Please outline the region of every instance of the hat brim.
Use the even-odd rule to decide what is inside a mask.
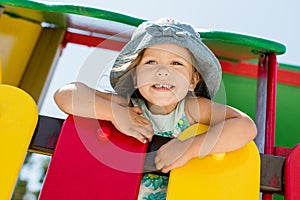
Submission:
[[[128,73],[129,70],[131,70],[128,63],[132,62],[136,57],[138,53],[144,49],[156,44],[169,43],[175,44],[187,48],[191,52],[195,59],[194,67],[196,68],[201,75],[207,87],[210,97],[214,96],[218,90],[221,80],[222,72],[220,64],[216,57],[206,45],[202,42],[200,38],[190,34],[187,37],[179,39],[175,38],[171,35],[165,35],[157,36],[149,34],[146,31],[142,34],[137,34],[134,39],[129,41],[121,51],[119,55],[116,59],[116,61],[112,68],[111,75],[111,83],[116,92],[121,95],[129,91],[131,91],[134,89],[126,89],[123,87],[130,87],[130,84],[126,83],[126,77],[121,76],[127,76],[133,73]],[[122,79],[119,78],[123,77],[121,83],[116,83]],[[132,80],[129,82],[133,83]]]

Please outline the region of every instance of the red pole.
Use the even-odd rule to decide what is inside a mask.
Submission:
[[[267,56],[269,61],[268,64],[268,70],[267,91],[267,99],[266,120],[266,128],[265,149],[265,153],[274,155],[275,132],[276,122],[276,92],[277,74],[277,70],[278,66],[276,58],[277,57],[273,54]]]
[[[266,56],[267,62],[265,62],[267,65],[268,72],[267,83],[267,94],[266,117],[265,146],[264,153],[266,154],[270,154],[274,155],[275,132],[276,122],[276,92],[277,74],[277,70],[278,66],[276,56],[273,54],[271,54]],[[273,199],[273,195],[271,194],[263,194],[262,197],[263,200],[271,200]]]

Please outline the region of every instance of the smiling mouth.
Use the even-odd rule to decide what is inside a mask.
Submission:
[[[156,84],[152,86],[156,89],[169,90],[174,88],[175,86],[174,85],[166,84]]]

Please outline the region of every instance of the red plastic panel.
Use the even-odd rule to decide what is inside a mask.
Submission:
[[[40,196],[39,200],[63,200],[70,199],[74,200],[91,199],[108,199],[112,200],[126,199],[131,200],[137,198],[144,162],[147,145],[142,143],[135,139],[118,132],[110,122],[78,117],[70,115],[66,120],[63,125],[60,136],[49,167]]]
[[[291,153],[292,149],[292,148],[281,146],[275,146],[275,154],[276,156],[289,157],[287,156]]]
[[[285,200],[299,200],[300,198],[300,150],[300,144],[296,145],[289,155],[286,160],[284,172],[285,174]]]

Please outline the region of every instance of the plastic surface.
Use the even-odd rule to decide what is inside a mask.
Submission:
[[[1,47],[0,52],[3,67],[2,76],[2,82],[10,85],[19,86],[19,84],[22,79],[24,72],[31,57],[32,52],[35,46],[40,34],[42,27],[38,24],[31,22],[21,18],[16,18],[3,14],[0,19],[0,43]]]
[[[15,185],[29,145],[38,119],[38,109],[32,97],[22,90],[16,87],[8,85],[0,84],[0,164],[0,199],[2,200],[10,199]]]
[[[182,141],[194,136],[202,134],[208,131],[209,127],[209,126],[202,124],[195,124],[193,125],[192,125],[183,131],[181,135],[179,135],[178,139]],[[217,154],[212,154],[211,157],[216,160],[221,160],[225,157],[226,153],[219,153]]]
[[[259,200],[260,182],[260,159],[258,150],[254,142],[250,142],[248,145],[238,150],[227,153],[224,159],[220,160],[216,160],[209,156],[201,159],[197,158],[192,159],[183,167],[171,171],[170,176],[167,193],[167,200],[198,199],[221,200],[227,199],[234,200]]]
[[[74,200],[91,199],[108,199],[113,200],[126,199],[131,200],[137,198],[144,162],[147,145],[140,142],[117,131],[110,122],[73,116],[70,115],[64,123],[45,178],[43,187],[40,196],[39,200],[63,200],[70,199]],[[108,140],[99,140],[99,129],[109,134]]]
[[[299,172],[300,168],[300,144],[299,144],[295,146],[291,152],[287,157],[285,164],[284,172],[285,182],[284,186],[285,194],[285,200],[296,200],[300,199],[300,192],[299,194],[300,186],[300,176]]]
[[[242,34],[233,33],[221,31],[202,31],[204,32],[199,32],[204,43],[220,58],[239,60],[245,60],[258,58],[260,53],[266,53],[283,54],[286,50],[285,46],[277,42]],[[0,0],[0,3],[7,5],[6,12],[8,12],[18,16],[30,18],[30,15],[24,15],[24,9],[26,9],[28,14],[29,9],[40,12],[46,17],[42,19],[33,19],[36,20],[47,21],[47,22],[61,25],[61,21],[63,20],[54,20],[63,18],[58,14],[74,14],[113,21],[133,26],[137,26],[145,20],[114,12],[81,5],[63,4],[48,4],[35,1],[13,0]],[[95,23],[87,24],[84,29],[90,31],[95,31]],[[17,9],[10,7],[12,6],[16,7]]]
[[[182,141],[183,141],[191,137],[207,132],[209,128],[209,126],[202,124],[195,124],[190,126],[182,132],[183,133],[178,136],[178,139]]]

